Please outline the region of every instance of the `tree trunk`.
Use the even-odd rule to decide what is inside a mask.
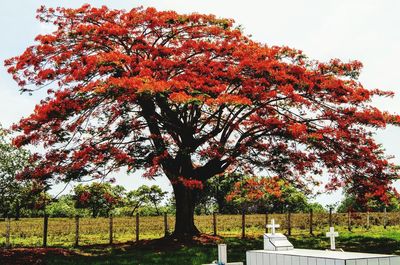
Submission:
[[[158,208],[156,203],[153,202],[154,208],[155,206],[157,216],[160,216],[160,212]]]
[[[177,184],[173,184],[173,188],[175,196],[176,204],[176,215],[175,230],[172,235],[174,238],[183,239],[190,239],[194,236],[201,234],[194,224],[195,193],[194,191],[184,186],[180,183]]]
[[[21,210],[19,199],[16,203],[16,209],[15,216],[15,220],[19,220],[20,218],[20,208]]]
[[[98,212],[97,208],[92,208],[92,218],[96,218],[98,216]]]

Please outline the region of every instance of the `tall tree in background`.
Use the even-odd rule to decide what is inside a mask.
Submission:
[[[16,145],[38,144],[46,146],[46,155],[35,155],[31,158],[37,166],[28,166],[19,177],[39,179],[45,182],[54,178],[65,181],[79,180],[88,175],[101,178],[113,171],[127,167],[129,173],[146,168],[145,177],[153,178],[161,174],[166,175],[171,182],[176,200],[176,214],[175,237],[189,237],[199,233],[194,223],[194,206],[205,181],[216,175],[233,171],[249,174],[253,171],[263,170],[296,185],[308,185],[326,170],[331,178],[328,189],[345,186],[361,200],[369,196],[382,196],[398,173],[373,138],[372,128],[382,128],[389,124],[399,124],[399,117],[370,106],[372,96],[391,96],[392,93],[364,88],[357,80],[362,64],[356,61],[345,63],[335,59],[327,63],[310,60],[300,51],[284,47],[271,47],[251,40],[235,27],[232,20],[197,14],[182,15],[172,11],[157,11],[153,9],[111,10],[106,7],[96,8],[85,5],[78,9],[41,7],[38,11],[39,20],[56,26],[54,33],[36,36],[36,45],[28,47],[24,53],[5,62],[8,69],[23,91],[30,92],[45,86],[49,87],[49,97],[38,104],[33,114],[22,120],[13,128],[21,133],[14,141]]]
[[[132,215],[142,206],[149,203],[155,208],[157,215],[161,214],[159,209],[161,202],[165,199],[168,192],[164,192],[159,186],[153,185],[150,187],[146,185],[141,185],[137,190],[133,190],[127,193],[126,198],[126,203],[132,208],[131,215]]]
[[[126,190],[121,186],[112,186],[108,183],[93,182],[93,183],[89,185],[85,185],[79,184],[74,189],[74,196],[75,204],[76,208],[89,209],[93,217],[104,216],[109,216],[110,212],[116,207],[122,203],[123,199],[124,190]]]
[[[156,210],[157,215],[159,215],[161,214],[159,209],[160,205],[165,198],[168,193],[169,192],[164,192],[160,187],[156,185],[151,185],[153,186],[149,187],[146,193],[149,201]]]
[[[129,191],[126,195],[126,205],[130,207],[131,211],[131,216],[133,216],[138,211],[141,206],[145,205],[149,202],[148,199],[146,189],[147,191],[148,187],[149,186],[143,185],[136,190]]]
[[[200,195],[199,193],[198,204],[195,211],[199,214],[203,213],[206,214],[210,214],[216,210],[220,213],[241,213],[241,209],[240,209],[234,204],[226,200],[227,196],[231,193],[234,188],[234,184],[244,179],[245,176],[238,174],[233,173],[228,175],[225,174],[217,175],[209,179],[205,184]]]
[[[28,165],[29,152],[21,148],[17,148],[12,145],[8,132],[0,127],[0,216],[4,217],[11,216],[19,218],[21,209],[27,205],[34,193],[31,189],[32,183],[28,180],[22,180],[20,181],[16,179],[17,172],[23,170],[24,167]]]
[[[275,177],[274,178],[251,176],[253,177],[245,177],[241,180],[235,183],[231,191],[227,196],[227,201],[235,204],[245,209],[256,207],[256,211],[274,213],[283,213],[287,211],[296,212],[304,212],[309,206],[308,199],[306,195],[309,192],[299,190],[282,179]]]
[[[344,197],[337,207],[337,211],[340,212],[345,213],[349,211],[358,212],[364,212],[368,211],[379,212],[383,212],[385,208],[389,211],[400,211],[400,194],[396,191],[388,191],[386,195],[387,199],[386,197],[383,201],[380,197],[371,196],[365,204],[358,203],[357,198],[352,194],[348,194],[345,189],[344,193]]]

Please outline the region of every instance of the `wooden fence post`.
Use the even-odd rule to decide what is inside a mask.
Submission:
[[[137,213],[136,216],[136,241],[139,241],[139,231],[140,233],[139,224],[139,213]]]
[[[384,216],[383,223],[384,229],[387,229],[387,209],[388,208],[384,207]]]
[[[167,213],[164,213],[164,224],[165,236],[166,238],[169,234],[168,219]]]
[[[109,244],[112,245],[113,243],[113,216],[111,213],[109,216]]]
[[[352,232],[351,231],[352,229],[351,224],[352,226],[351,221],[351,212],[349,209],[348,214],[348,231]]]
[[[216,214],[217,213],[213,212],[213,235],[216,236],[217,234],[217,221]]]
[[[287,217],[288,218],[287,220],[288,232],[288,236],[291,236],[291,212],[289,209]]]
[[[242,213],[242,238],[245,238],[245,210],[243,210]]]
[[[6,220],[6,248],[9,248],[11,246],[10,241],[11,227],[11,223],[9,222],[11,222],[9,217],[7,217]]]
[[[329,212],[329,227],[333,227],[332,210],[333,211],[332,207],[330,207]]]
[[[366,227],[369,231],[370,227],[370,213],[371,212],[367,211],[367,223]]]
[[[47,247],[47,243],[48,229],[48,216],[45,212],[44,216],[43,231],[43,247]]]
[[[313,235],[313,209],[310,209],[310,213],[308,214],[310,214],[309,219],[309,229],[310,235]]]
[[[268,233],[268,227],[269,221],[268,210],[265,214],[265,232]]]
[[[75,218],[75,246],[78,247],[79,245],[79,215],[76,215]]]

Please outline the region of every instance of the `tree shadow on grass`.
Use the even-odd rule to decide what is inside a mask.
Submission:
[[[9,251],[6,256],[0,250],[0,265],[6,265],[10,264],[17,265],[21,264],[38,265],[46,264],[69,265],[89,265],[87,264],[102,265],[110,264],[117,265],[122,265],[126,264],[139,265],[151,264],[156,265],[200,264],[209,263],[217,259],[217,243],[224,242],[228,244],[228,256],[230,261],[245,261],[245,250],[258,249],[262,246],[262,240],[250,239],[227,238],[209,242],[200,241],[181,243],[168,240],[144,240],[139,242],[124,244],[117,244],[112,246],[106,245],[98,245],[86,246],[70,249],[54,248],[65,252],[49,251],[46,249],[30,248],[22,248],[17,251],[14,249]]]
[[[217,259],[216,243],[207,245],[197,244],[193,244],[177,246],[163,246],[157,249],[154,245],[148,246],[127,245],[110,248],[106,250],[87,248],[79,254],[67,258],[63,258],[57,255],[48,256],[45,264],[69,265],[74,264],[81,265],[93,264],[97,265],[114,264],[123,265],[127,264],[132,265],[141,264],[168,265],[189,264],[198,265],[211,262]],[[248,240],[228,239],[223,241],[228,244],[228,256],[230,261],[245,261],[245,251],[251,249],[255,249],[254,245],[260,243],[255,240]],[[95,256],[87,255],[94,252],[97,253]]]
[[[352,236],[344,240],[340,240],[338,244],[344,249],[348,251],[354,251],[374,253],[391,254],[400,254],[400,242],[394,239],[381,237],[381,238],[368,237],[360,236]]]
[[[29,260],[35,261],[28,263],[18,263],[18,255],[8,260],[8,263],[3,260],[0,251],[0,264],[5,265],[11,264],[16,265],[22,264],[37,265],[41,264],[52,265],[106,265],[110,264],[115,265],[144,265],[148,264],[157,265],[169,265],[188,264],[198,265],[211,262],[217,259],[217,250],[216,245],[220,242],[225,242],[228,246],[228,257],[229,261],[240,261],[245,262],[246,250],[262,249],[263,245],[262,237],[259,238],[248,238],[244,239],[236,238],[225,238],[218,241],[205,243],[203,242],[179,243],[166,240],[151,240],[125,244],[119,244],[111,246],[105,245],[98,245],[88,246],[62,251],[50,251],[42,255],[32,255]],[[337,246],[347,251],[354,251],[374,253],[382,253],[393,254],[398,252],[400,248],[400,241],[388,238],[376,238],[359,235],[348,235],[337,240]],[[325,249],[329,247],[329,241],[323,233],[315,236],[294,236],[289,238],[296,248]],[[20,252],[25,257],[30,256],[29,252]],[[37,248],[32,250],[37,252]]]

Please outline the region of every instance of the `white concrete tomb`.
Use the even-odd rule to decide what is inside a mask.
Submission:
[[[291,250],[294,248],[292,244],[288,241],[287,237],[282,234],[278,233],[276,233],[276,228],[278,228],[280,224],[275,224],[275,220],[273,218],[270,225],[267,225],[268,228],[271,228],[271,233],[268,233],[264,234],[264,250],[280,251],[281,250]]]
[[[249,265],[400,265],[400,257],[392,255],[368,254],[364,253],[346,252],[320,250],[298,249],[291,250],[278,251],[262,250],[246,251],[246,264]]]
[[[276,234],[275,231],[276,226],[274,220],[272,220],[272,224],[267,227],[272,228],[272,234],[264,234],[264,250],[254,250],[246,252],[246,264],[249,265],[400,265],[400,256],[349,252],[334,251],[335,247],[335,237],[339,236],[332,226],[327,235],[331,241],[331,250],[294,249],[292,244],[288,241],[286,237],[281,234]]]

